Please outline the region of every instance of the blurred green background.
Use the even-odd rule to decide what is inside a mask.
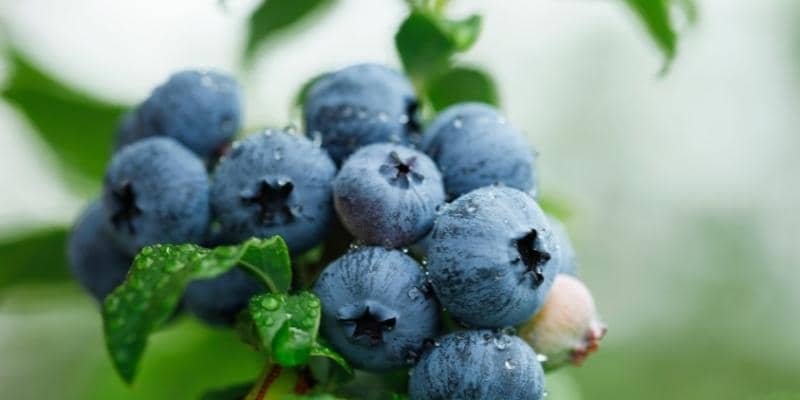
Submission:
[[[461,59],[482,66],[496,79],[503,108],[538,150],[542,191],[571,210],[567,221],[580,257],[582,274],[611,330],[599,353],[580,368],[569,368],[548,376],[550,399],[800,399],[800,140],[800,4],[795,0],[702,0],[697,3],[698,21],[690,25],[675,15],[681,38],[674,63],[663,73],[664,58],[622,1],[506,0],[499,2],[457,0],[451,4],[455,16],[479,11],[485,18],[480,41]],[[102,168],[112,132],[94,132],[95,121],[78,121],[71,129],[85,129],[86,135],[43,140],[36,132],[59,120],[59,109],[46,108],[38,126],[7,101],[0,101],[0,350],[0,399],[186,399],[212,388],[251,379],[260,371],[259,359],[228,332],[207,328],[186,317],[153,338],[136,385],[127,389],[113,373],[105,353],[96,305],[64,276],[62,230],[98,190],[98,183],[79,172]],[[401,1],[344,0],[296,28],[267,39],[249,72],[239,69],[249,16],[258,1],[106,1],[0,0],[0,47],[14,49],[53,78],[100,101],[83,105],[112,116],[118,106],[136,103],[175,69],[204,66],[238,72],[246,91],[246,127],[281,126],[299,119],[291,104],[302,83],[321,72],[364,60],[400,65],[391,38],[407,11]],[[98,147],[97,157],[78,168],[67,168],[59,150],[86,145]],[[23,85],[10,97],[45,93],[57,101],[70,101],[75,93],[58,86]],[[10,244],[29,232],[38,232],[35,243],[24,249]],[[0,83],[10,78],[13,58],[0,58]]]

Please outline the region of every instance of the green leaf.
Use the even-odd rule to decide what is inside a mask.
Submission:
[[[323,357],[331,360],[342,368],[348,375],[352,375],[353,373],[352,369],[345,359],[339,354],[334,351],[325,345],[317,341],[313,345],[311,351],[311,356]]]
[[[0,95],[22,113],[45,141],[50,145],[60,160],[65,166],[90,178],[99,180],[110,157],[113,139],[118,121],[127,107],[96,99],[71,87],[49,76],[17,50],[12,49],[6,54],[11,73]]]
[[[428,96],[435,110],[439,111],[450,105],[462,102],[471,101],[481,102],[497,106],[499,103],[498,96],[495,84],[489,75],[482,71],[476,68],[460,67],[454,67],[432,81],[428,89]]]
[[[639,17],[644,24],[650,35],[664,54],[668,64],[674,57],[676,52],[677,42],[677,35],[673,27],[670,15],[670,6],[671,0],[625,0],[628,5]]]
[[[412,78],[418,89],[424,89],[428,81],[441,74],[449,68],[452,56],[456,53],[468,50],[476,41],[480,32],[481,24],[481,16],[474,15],[462,20],[449,20],[440,15],[435,13],[417,10],[412,12],[401,25],[395,36],[395,44],[405,70]]]
[[[424,84],[430,76],[437,75],[449,66],[450,58],[456,50],[456,45],[448,33],[441,28],[433,16],[413,11],[402,24],[395,36],[395,44],[404,68],[418,87]]]
[[[259,340],[257,348],[269,355],[273,361],[281,365],[290,367],[306,364],[311,356],[317,356],[329,358],[339,365],[349,373],[353,372],[344,359],[332,350],[319,342],[318,335],[320,320],[320,301],[315,295],[309,292],[301,292],[295,295],[288,295],[281,293],[268,293],[255,296],[250,300],[248,309],[253,326]]]
[[[212,390],[207,392],[201,396],[200,400],[242,400],[249,392],[254,383],[252,382],[245,383],[236,385],[225,388]]]
[[[7,239],[0,244],[0,289],[16,285],[29,284],[42,284],[70,282],[66,258],[66,247],[67,229],[58,227],[45,229]]]
[[[245,61],[251,61],[260,45],[277,33],[296,24],[312,14],[322,11],[333,4],[334,0],[264,0],[251,16],[249,20],[249,32],[245,49]]]
[[[481,30],[482,20],[481,16],[476,14],[468,17],[462,20],[457,20],[439,19],[440,25],[448,35],[454,44],[457,51],[462,52],[468,50],[477,40]]]
[[[210,250],[194,245],[157,245],[144,248],[136,257],[125,282],[106,298],[102,309],[106,342],[114,366],[121,377],[129,384],[133,381],[138,364],[143,354],[149,335],[159,328],[172,316],[187,285],[194,279],[208,279],[222,274],[238,264],[263,281],[272,290],[286,290],[291,279],[288,251],[284,242],[279,236],[268,239],[251,239],[238,246],[224,246]]]

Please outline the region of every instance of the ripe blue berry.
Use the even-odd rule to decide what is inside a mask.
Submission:
[[[548,220],[552,229],[553,236],[561,255],[559,269],[558,273],[567,274],[573,276],[577,276],[577,257],[568,233],[565,226],[558,220],[552,216],[548,216]]]
[[[306,130],[310,135],[319,134],[323,145],[337,164],[343,162],[349,155],[362,146],[380,142],[408,143],[408,134],[417,131],[416,112],[418,104],[413,87],[406,77],[394,70],[385,66],[376,64],[359,64],[325,75],[313,84],[309,91],[304,107],[304,114]]]
[[[136,142],[122,149],[114,155],[106,172],[103,193],[103,202],[106,221],[120,246],[130,254],[134,254],[144,246],[155,244],[199,243],[206,231],[210,220],[209,193],[209,184],[205,166],[199,158],[171,138],[153,137]]]
[[[449,334],[439,339],[437,343],[428,350],[414,368],[409,381],[409,395],[411,400],[479,400],[484,399],[523,400],[537,400],[544,397],[544,373],[535,353],[529,346],[516,336],[511,336],[506,333],[486,330],[460,331]]]
[[[478,103],[461,103],[447,108],[433,120],[423,136],[423,149],[437,164],[442,172],[446,191],[450,198],[455,198],[472,190],[486,186],[500,184],[528,192],[535,191],[535,156],[523,135],[508,123],[502,115],[493,107]]]
[[[559,256],[544,213],[529,194],[507,187],[487,187],[470,192],[444,207],[425,243],[428,257],[428,269],[435,290],[442,304],[456,318],[468,324],[480,327],[498,327],[513,326],[528,320],[542,305],[558,269]]]
[[[438,305],[426,285],[425,277],[419,265],[413,259],[399,251],[375,247],[363,247],[346,254],[332,263],[323,271],[314,287],[314,291],[322,303],[321,332],[334,348],[344,356],[356,368],[374,371],[386,371],[402,367],[413,361],[422,350],[424,341],[435,336],[438,328]]]
[[[296,254],[309,249],[322,241],[332,219],[331,182],[337,170],[326,152],[304,137],[277,130],[268,130],[263,133],[253,135],[238,143],[220,162],[213,175],[212,206],[226,241],[238,242],[253,237],[282,236],[290,250]]]
[[[243,270],[239,268],[235,268],[220,276],[210,279],[193,281],[187,288],[184,299],[187,310],[207,323],[214,325],[232,325],[236,320],[237,314],[247,305],[250,298],[258,293],[266,291],[265,287]]]
[[[105,222],[105,218],[102,205],[98,200],[88,206],[75,224],[69,236],[67,250],[71,273],[81,286],[98,301],[102,301],[111,291],[124,281],[128,270],[132,262],[132,258],[117,248]]]
[[[444,202],[444,192],[441,177],[434,163],[423,153],[398,145],[383,143],[367,146],[357,151],[345,162],[333,183],[334,202],[341,221],[352,234],[366,243],[394,247],[412,244],[429,231],[432,225],[437,206]]]
[[[174,74],[164,83],[156,88],[151,94],[131,115],[122,121],[117,141],[119,147],[145,137],[161,135],[175,139],[204,159],[212,159],[233,139],[239,128],[241,117],[241,96],[240,89],[234,78],[219,72],[188,70]]]

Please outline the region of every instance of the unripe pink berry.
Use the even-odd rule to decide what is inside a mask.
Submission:
[[[519,328],[519,334],[537,353],[546,357],[543,364],[546,369],[555,369],[567,363],[579,365],[592,353],[598,349],[600,340],[606,335],[607,328],[598,318],[594,300],[588,288],[576,277],[560,273],[555,279],[545,304],[531,320]]]

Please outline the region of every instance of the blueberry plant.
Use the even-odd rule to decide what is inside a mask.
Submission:
[[[24,113],[68,166],[88,177],[102,178],[102,194],[91,202],[69,232],[57,228],[1,245],[0,256],[4,265],[18,264],[1,284],[56,279],[61,275],[24,265],[39,264],[36,248],[65,245],[70,274],[100,305],[107,348],[115,370],[126,383],[134,382],[150,336],[187,313],[215,327],[236,330],[242,342],[263,356],[264,369],[256,379],[230,388],[210,389],[203,399],[325,399],[348,398],[471,399],[539,399],[546,396],[545,372],[570,364],[579,364],[597,349],[606,329],[598,317],[590,291],[579,279],[575,252],[561,221],[564,207],[538,192],[536,156],[518,127],[499,110],[499,94],[488,72],[457,59],[477,41],[482,23],[479,14],[456,20],[447,15],[447,0],[408,0],[409,13],[394,37],[403,70],[375,63],[359,63],[309,79],[296,98],[303,115],[302,128],[268,128],[239,137],[242,118],[242,89],[234,77],[218,71],[188,70],[173,74],[132,109],[94,100],[46,76],[16,51],[9,52],[14,71],[2,95]],[[266,0],[252,15],[243,63],[251,63],[261,43],[278,31],[333,3],[328,0]],[[668,0],[625,0],[642,19],[669,61],[676,50]],[[85,156],[109,153],[109,160]],[[676,2],[690,11],[691,2]]]

